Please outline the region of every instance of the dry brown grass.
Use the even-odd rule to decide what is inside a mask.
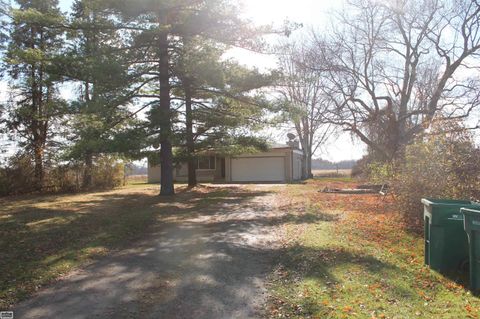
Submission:
[[[163,222],[174,220],[194,214],[213,203],[224,200],[228,194],[239,191],[232,188],[224,189],[200,186],[190,191],[184,186],[176,186],[177,196],[159,197],[159,185],[137,184],[110,191],[70,195],[20,196],[0,199],[0,310],[8,309],[14,303],[27,297],[40,288],[79,266],[143,237]]]
[[[314,169],[312,172],[315,178],[316,177],[347,177],[351,176],[351,169],[328,170],[326,170]]]
[[[148,176],[146,175],[131,175],[126,177],[126,183],[127,185],[132,184],[138,184],[147,183],[148,181]]]

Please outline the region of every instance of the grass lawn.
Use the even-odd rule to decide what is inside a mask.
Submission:
[[[74,268],[87,263],[98,257],[125,246],[132,241],[143,236],[159,223],[155,222],[161,219],[187,216],[214,202],[223,200],[229,191],[224,189],[201,187],[189,192],[184,186],[177,187],[177,196],[170,198],[161,198],[157,196],[160,186],[137,183],[113,191],[71,195],[23,196],[0,199],[0,310],[6,310],[13,304],[27,297],[41,287],[66,274]]]
[[[307,318],[479,318],[480,299],[474,296],[460,284],[464,278],[458,273],[447,279],[423,266],[423,235],[408,232],[390,199],[383,201],[376,195],[344,195],[319,193],[325,186],[352,187],[354,183],[343,180],[310,180],[305,184],[289,185],[279,196],[282,200],[279,208],[288,210],[291,215],[304,216],[292,219],[285,227],[286,237],[284,245],[285,253],[281,254],[278,267],[272,277],[270,288],[272,294],[268,309],[270,317]]]
[[[383,201],[376,195],[347,195],[318,193],[325,187],[351,187],[355,184],[347,178],[313,180],[284,187],[265,187],[278,194],[277,208],[286,211],[286,218],[281,220],[285,236],[278,263],[271,277],[268,313],[271,317],[312,318],[479,318],[480,299],[471,295],[461,284],[462,276],[454,274],[453,279],[440,276],[423,265],[423,240],[421,235],[409,232],[396,212],[390,199]],[[200,187],[188,192],[184,185],[178,186],[177,196],[166,198],[157,197],[159,186],[135,182],[126,187],[112,191],[72,195],[26,196],[0,199],[0,309],[8,309],[14,303],[26,298],[41,287],[55,280],[79,266],[87,264],[98,257],[125,246],[161,225],[162,221],[191,216],[214,203],[225,201],[232,194],[232,190],[216,187]]]

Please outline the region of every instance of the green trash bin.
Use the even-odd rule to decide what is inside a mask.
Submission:
[[[462,200],[428,199],[421,199],[424,205],[425,239],[425,264],[430,266],[431,269],[441,272],[445,272],[460,269],[469,259],[468,238],[464,228],[463,216],[460,210],[463,207],[480,209],[480,205],[470,201]]]
[[[476,291],[480,290],[480,208],[475,209],[467,208],[462,208],[461,211],[464,217],[464,229],[468,236],[469,244],[469,259],[470,281],[470,288],[472,291]]]

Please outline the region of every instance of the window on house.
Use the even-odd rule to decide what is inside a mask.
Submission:
[[[200,169],[215,169],[215,156],[211,156],[207,157],[202,157],[198,158],[198,164],[197,168]]]

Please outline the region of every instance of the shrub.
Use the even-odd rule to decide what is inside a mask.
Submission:
[[[369,149],[369,153],[365,155],[357,161],[353,167],[351,172],[351,176],[360,179],[371,179],[373,175],[381,180],[381,176],[375,174],[380,173],[376,170],[384,168],[380,168],[382,167],[384,162],[382,161],[383,159],[373,153],[370,153]],[[386,181],[383,179],[378,183],[383,183]]]
[[[0,167],[0,196],[19,194],[24,194],[33,192],[34,169],[32,160],[30,154],[18,154],[11,157],[4,167]],[[81,190],[84,167],[83,163],[72,162],[67,163],[58,163],[54,164],[50,163],[45,166],[45,176],[43,188],[43,192],[75,192]],[[94,160],[93,175],[93,183],[92,187],[95,189],[110,189],[122,185],[124,180],[124,164],[116,158],[112,156],[99,156]]]
[[[395,176],[395,164],[393,163],[374,162],[367,165],[367,170],[369,174],[369,180],[376,184],[384,184],[387,182],[392,182],[393,177]]]
[[[50,192],[75,192],[80,190],[82,172],[81,174],[81,165],[74,163],[68,163],[64,164],[58,165],[48,170],[46,176],[46,181],[44,190]]]
[[[4,167],[0,167],[0,196],[2,195],[26,193],[33,191],[34,169],[32,159],[28,154],[18,153],[10,158]]]
[[[423,211],[421,201],[423,197],[438,198],[463,199],[479,199],[480,179],[480,150],[476,147],[472,135],[455,122],[442,122],[434,125],[429,133],[425,137],[418,139],[412,144],[406,147],[404,157],[401,161],[387,164],[370,164],[370,173],[372,180],[381,181],[388,180],[396,195],[401,210],[409,221],[420,225],[423,221]]]
[[[116,159],[115,157],[103,156],[96,159],[95,164],[93,171],[93,188],[100,188],[104,189],[117,187],[123,184],[124,178],[124,164]]]

